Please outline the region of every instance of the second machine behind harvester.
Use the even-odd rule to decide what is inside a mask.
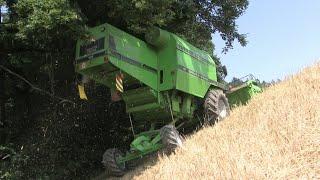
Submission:
[[[145,36],[146,42],[135,37],[108,24],[104,24],[89,29],[92,39],[88,40],[78,40],[76,50],[76,71],[89,78],[110,88],[112,101],[124,101],[126,105],[126,111],[130,117],[131,127],[135,134],[129,150],[123,155],[117,148],[108,149],[104,154],[102,162],[113,175],[122,176],[130,166],[131,162],[164,147],[171,149],[181,145],[182,139],[177,129],[195,128],[199,122],[212,124],[218,120],[225,118],[230,112],[229,104],[225,93],[229,92],[229,97],[237,91],[230,92],[228,86],[218,82],[215,62],[208,53],[195,47],[174,34],[158,28],[152,28]]]

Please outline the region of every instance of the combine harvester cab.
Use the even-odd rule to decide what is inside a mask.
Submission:
[[[126,105],[126,111],[129,115],[134,138],[127,153],[123,154],[117,149],[109,149],[104,153],[102,162],[113,175],[120,176],[124,174],[126,170],[130,168],[133,161],[164,147],[171,150],[175,147],[181,145],[182,139],[177,130],[195,129],[200,120],[212,124],[217,120],[222,119],[229,114],[229,106],[228,101],[224,93],[227,89],[225,85],[217,82],[216,66],[209,54],[195,47],[173,34],[158,28],[153,28],[145,35],[146,42],[116,28],[108,24],[104,24],[90,29],[91,37],[87,40],[78,40],[76,50],[76,71],[86,77],[105,85],[111,89],[111,97],[113,101],[124,101]]]
[[[259,87],[256,81],[254,76],[251,74],[248,75],[240,79],[242,83],[232,87],[232,86],[228,88],[230,89],[226,92],[229,103],[232,108],[233,107],[247,104],[248,101],[254,96],[262,92],[262,91],[261,87]]]

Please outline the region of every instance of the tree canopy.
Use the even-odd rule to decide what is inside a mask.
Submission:
[[[33,48],[53,48],[64,49],[65,42],[69,42],[78,38],[85,33],[86,24],[92,26],[107,22],[136,35],[141,37],[148,27],[155,25],[177,34],[181,36],[200,48],[212,53],[213,49],[213,45],[211,35],[218,32],[226,43],[225,50],[231,48],[234,40],[239,41],[241,45],[246,45],[246,40],[245,35],[238,32],[236,21],[245,11],[248,5],[248,0],[239,0],[225,1],[215,0],[211,1],[203,0],[117,0],[110,1],[106,0],[45,0],[41,1],[33,0],[20,0],[12,1],[6,0],[9,7],[10,19],[6,26],[10,26],[15,39],[24,43],[23,45],[36,46]]]

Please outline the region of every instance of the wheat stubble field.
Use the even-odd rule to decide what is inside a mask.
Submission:
[[[253,98],[247,106],[242,106],[234,109],[230,117],[212,127],[207,127],[188,137],[183,147],[176,150],[176,153],[170,156],[159,156],[156,162],[147,164],[142,167],[144,170],[139,169],[126,175],[123,179],[236,179],[320,179],[320,62],[311,67],[306,68],[294,76],[286,78],[284,81],[265,90],[265,92]]]

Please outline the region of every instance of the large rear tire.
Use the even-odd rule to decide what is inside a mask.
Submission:
[[[123,176],[127,170],[126,167],[125,163],[121,164],[117,163],[117,159],[123,155],[120,150],[116,149],[117,148],[113,148],[111,149],[107,149],[103,155],[103,159],[102,162],[106,169],[110,174],[110,175],[117,176]]]
[[[221,120],[227,117],[230,113],[230,109],[229,105],[228,100],[222,90],[214,89],[213,90],[209,90],[205,98],[204,105],[204,117],[205,123],[209,124],[210,125],[214,125],[216,122]]]
[[[167,125],[163,127],[162,127],[160,131],[160,134],[162,141],[163,144],[168,153],[172,153],[177,147],[182,147],[183,142],[183,138],[180,135],[176,128],[172,125]]]

